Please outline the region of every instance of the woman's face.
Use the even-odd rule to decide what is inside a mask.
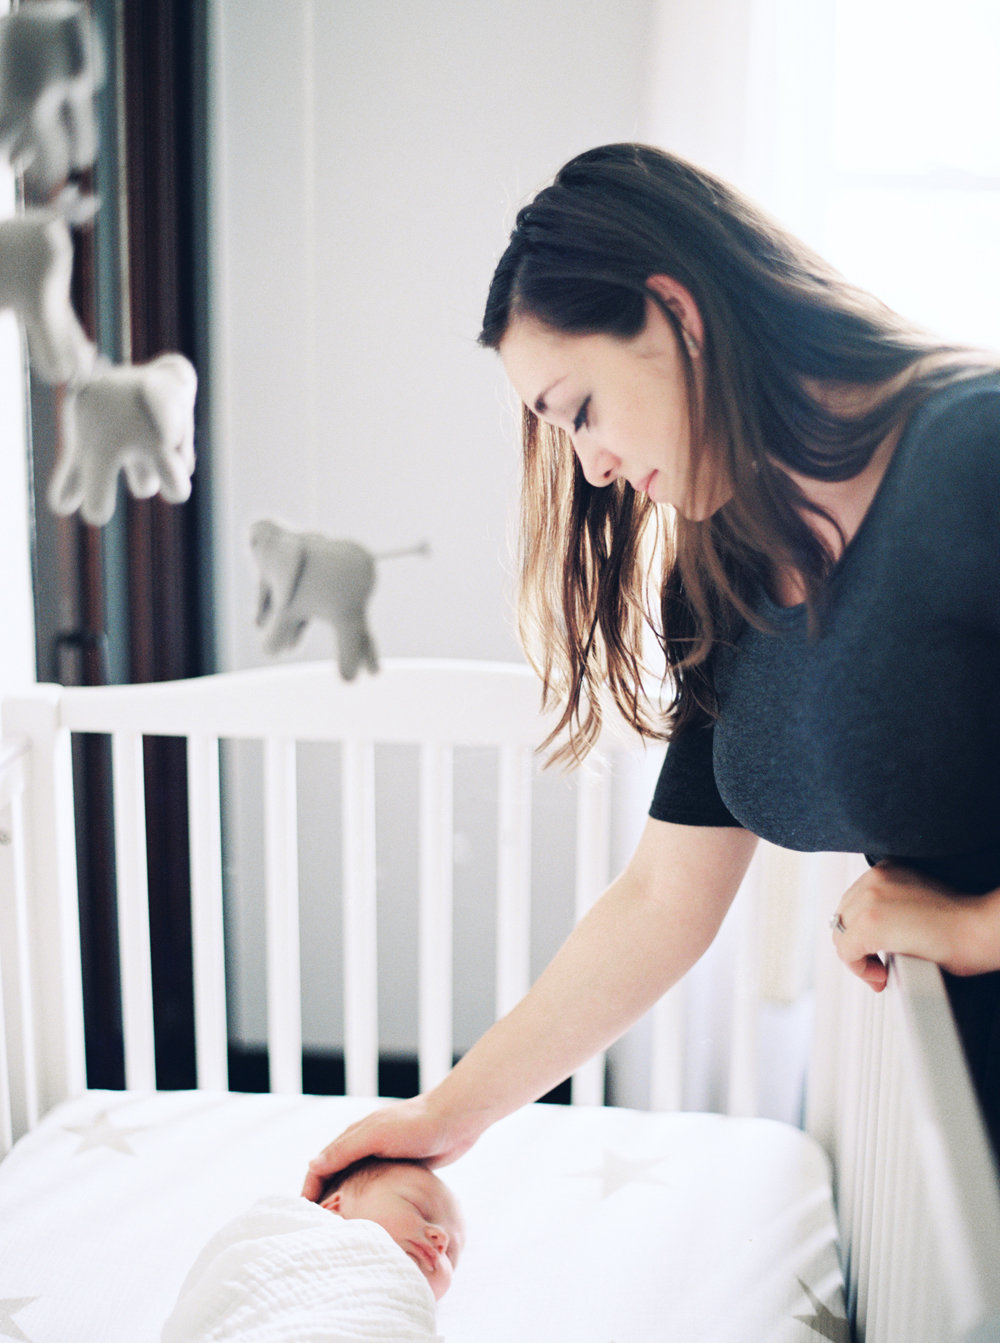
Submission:
[[[726,502],[732,492],[704,450],[694,453],[685,369],[674,328],[655,301],[647,298],[647,319],[643,330],[630,340],[602,334],[570,335],[551,329],[528,315],[513,320],[498,349],[509,378],[522,401],[543,420],[567,432],[588,483],[599,487],[624,479],[655,502],[671,505],[693,521],[707,518]],[[700,392],[701,364],[696,350],[693,362]],[[699,468],[692,484],[692,465]]]

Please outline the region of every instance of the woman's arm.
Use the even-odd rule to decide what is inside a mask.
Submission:
[[[835,947],[843,962],[878,993],[886,986],[887,970],[878,953],[906,954],[937,963],[955,975],[972,975],[1000,969],[1000,888],[983,895],[964,895],[901,864],[883,860],[861,876],[845,893],[838,910],[841,923],[834,930]]]
[[[447,1164],[467,1150],[490,1124],[549,1091],[593,1055],[611,1044],[679,979],[710,945],[738,888],[754,851],[755,837],[740,829],[684,826],[649,819],[633,859],[584,918],[523,1000],[482,1037],[438,1086],[425,1095],[380,1110],[350,1128],[313,1160],[302,1193],[315,1199],[326,1176],[367,1155],[422,1158],[434,1165]]]

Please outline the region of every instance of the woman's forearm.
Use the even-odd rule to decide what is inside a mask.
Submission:
[[[744,831],[670,826],[652,821],[631,863],[582,920],[528,994],[508,1015],[492,1027],[427,1098],[431,1106],[476,1117],[483,1127],[542,1095],[619,1037],[685,973],[710,944],[747,868],[755,840]]]
[[[491,1123],[542,1095],[619,1036],[679,978],[710,944],[743,877],[756,841],[743,830],[698,828],[649,821],[633,860],[580,924],[526,997],[470,1050],[450,1074],[430,1092],[376,1111],[345,1130],[312,1161],[302,1189],[306,1198],[319,1198],[327,1176],[368,1155],[425,1160],[434,1166],[461,1157]]]

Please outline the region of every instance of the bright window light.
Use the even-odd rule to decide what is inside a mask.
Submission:
[[[831,261],[851,279],[872,291],[900,312],[947,337],[1000,349],[1000,5],[996,0],[951,0],[947,6],[924,0],[837,0],[832,165],[825,249]]]

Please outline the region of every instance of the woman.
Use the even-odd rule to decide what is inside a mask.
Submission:
[[[497,350],[524,406],[521,632],[547,691],[563,702],[561,756],[583,756],[600,728],[599,688],[605,686],[638,731],[671,741],[638,851],[516,1009],[490,1030],[433,1092],[376,1113],[338,1138],[313,1162],[303,1191],[314,1198],[323,1175],[369,1153],[450,1162],[495,1120],[539,1096],[616,1038],[692,966],[714,937],[761,836],[792,849],[865,852],[874,866],[840,900],[833,933],[839,956],[877,992],[887,981],[879,950],[913,954],[942,964],[985,1111],[997,1136],[1000,1085],[1000,956],[1000,377],[994,361],[932,340],[844,281],[723,183],[672,156],[640,145],[611,145],[579,155],[520,215],[489,292],[481,343]],[[652,553],[663,555],[654,624],[672,696],[665,724],[642,699],[642,654]]]

